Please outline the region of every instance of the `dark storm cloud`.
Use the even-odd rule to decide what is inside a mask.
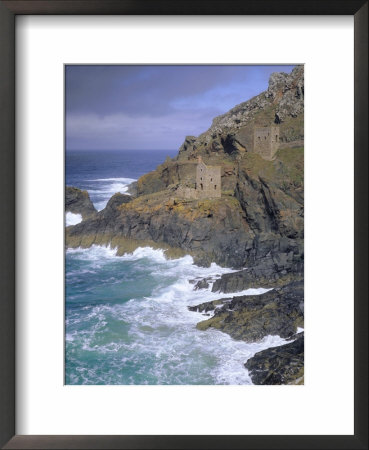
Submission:
[[[87,66],[78,66],[72,65],[66,67],[66,107],[67,149],[103,149],[178,148],[186,134],[199,134],[209,127],[214,116],[224,113],[236,104],[246,100],[266,89],[269,76],[274,71],[290,72],[292,66]]]

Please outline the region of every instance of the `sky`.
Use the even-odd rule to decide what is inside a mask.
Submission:
[[[155,65],[66,65],[66,150],[174,150],[179,148],[187,135],[197,136],[209,128],[214,117],[224,113],[236,105],[249,99],[267,89],[269,76],[274,72],[285,72],[290,73],[294,66],[233,66],[189,65],[183,66]]]

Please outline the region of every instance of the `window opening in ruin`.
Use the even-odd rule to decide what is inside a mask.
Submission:
[[[215,184],[214,187],[215,191],[217,187]]]
[[[201,190],[203,190],[203,184],[201,182],[201,186],[200,184],[201,187]]]

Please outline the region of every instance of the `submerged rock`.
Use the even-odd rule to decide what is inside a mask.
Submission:
[[[245,367],[248,369],[253,383],[260,385],[304,384],[304,333],[300,333],[293,342],[277,347],[270,348],[257,353],[245,363]]]

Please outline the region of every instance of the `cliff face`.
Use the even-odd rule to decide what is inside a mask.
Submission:
[[[280,125],[280,135],[281,147],[288,147],[289,143],[302,141],[304,137],[304,126],[303,122],[304,110],[304,71],[303,66],[297,66],[290,74],[282,73],[274,73],[270,76],[268,90],[249,100],[236,106],[226,113],[214,119],[211,127],[197,138],[189,136],[182,145],[179,152],[179,159],[191,157],[194,152],[199,152],[204,156],[222,152],[234,156],[245,151],[250,151],[252,147],[253,127],[268,126],[273,123]]]
[[[66,242],[69,247],[88,247],[94,244],[110,245],[118,249],[118,254],[129,252],[142,245],[165,249],[168,258],[191,254],[198,265],[208,265],[212,262],[241,270],[223,275],[213,283],[212,292],[232,293],[252,287],[275,288],[259,296],[235,296],[201,304],[189,309],[202,312],[214,311],[213,316],[197,324],[199,330],[215,328],[227,333],[235,339],[253,342],[271,334],[295,340],[285,345],[260,352],[245,363],[254,384],[303,384],[304,336],[297,333],[304,323],[304,297],[303,282],[304,260],[304,102],[304,82],[303,67],[296,67],[291,74],[277,73],[271,75],[267,91],[235,107],[225,114],[215,118],[209,130],[197,137],[187,136],[176,158],[168,159],[154,171],[145,175],[130,187],[131,196],[116,193],[110,200],[105,209],[99,212],[93,211],[82,191],[67,190],[66,209],[75,212],[85,211],[82,222],[66,229]],[[191,187],[194,181],[198,155],[208,165],[221,166],[221,198],[188,200],[178,197],[177,187]],[[279,149],[272,160],[266,160],[254,151],[254,129],[271,125],[279,127]],[[211,280],[205,279],[197,282],[195,289],[207,288]]]
[[[246,251],[252,248],[253,242],[252,234],[243,216],[243,212],[237,200],[232,197],[210,200],[187,201],[172,199],[170,193],[165,191],[148,196],[143,196],[113,208],[105,209],[97,214],[94,218],[84,221],[70,229],[67,234],[67,242],[69,246],[88,246],[94,243],[101,243],[114,236],[114,242],[123,252],[126,244],[126,239],[137,241],[137,247],[142,242],[149,242],[162,243],[165,248],[191,254],[199,264],[208,265],[214,260],[228,266],[242,267],[246,256]],[[241,253],[238,248],[244,248]]]
[[[297,66],[291,74],[275,73],[270,77],[268,90],[262,93],[248,101],[238,105],[225,114],[215,118],[211,127],[198,137],[187,136],[181,146],[177,157],[172,160],[168,159],[154,171],[145,175],[138,181],[137,194],[142,195],[148,194],[166,189],[171,184],[184,183],[193,176],[193,165],[200,155],[207,165],[222,165],[222,190],[234,190],[238,180],[238,171],[239,165],[247,155],[246,162],[253,156],[253,135],[254,128],[279,124],[279,149],[303,147],[304,131],[304,72],[302,66]],[[253,167],[256,176],[258,167]]]
[[[225,266],[254,269],[239,286],[260,281],[267,284],[292,274],[302,274],[303,263],[303,68],[298,66],[291,74],[272,74],[268,90],[248,101],[237,106],[227,113],[214,119],[211,128],[198,137],[187,137],[176,158],[167,160],[154,171],[140,178],[134,188],[135,197],[129,202],[114,201],[102,211],[67,230],[67,245],[74,247],[113,242],[123,252],[135,245],[155,244],[175,254],[182,252],[192,254],[198,264],[208,265],[213,261]],[[175,192],[178,185],[189,185],[193,179],[197,156],[201,156],[206,164],[221,166],[222,198],[193,201],[179,199]],[[280,147],[273,161],[267,161],[252,151],[253,126],[264,126],[278,122],[280,129]]]

